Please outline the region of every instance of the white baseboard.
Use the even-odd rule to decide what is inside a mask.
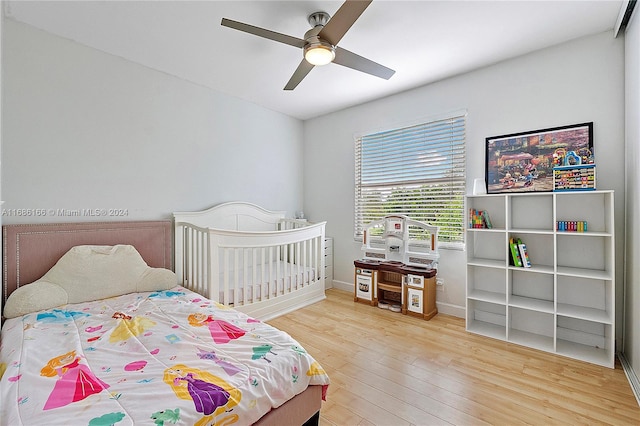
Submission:
[[[638,403],[640,406],[640,381],[634,371],[630,364],[626,358],[623,353],[617,353],[618,357],[620,360],[623,369]]]
[[[439,313],[450,315],[461,318],[465,318],[467,316],[465,314],[466,310],[464,306],[460,306],[452,304],[440,302],[436,301],[436,305]],[[333,280],[333,288],[349,292],[353,294],[354,292],[354,284],[350,282],[345,282],[341,281]]]
[[[332,284],[334,285],[331,287],[341,290],[349,292],[354,293],[354,284],[351,282],[349,283],[341,281],[338,281],[334,279]]]
[[[445,314],[461,318],[466,318],[466,310],[464,306],[462,306],[446,303],[436,301],[436,305],[439,313]]]

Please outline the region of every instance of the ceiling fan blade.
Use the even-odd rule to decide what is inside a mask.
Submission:
[[[319,37],[335,46],[336,46],[346,33],[369,5],[373,0],[347,0],[329,20],[320,32]]]
[[[395,71],[382,65],[358,55],[345,49],[338,47],[335,50],[335,58],[333,62],[340,65],[388,80],[392,76],[394,75]]]
[[[225,18],[222,18],[221,25],[238,30],[252,34],[257,36],[276,41],[296,47],[303,48],[305,44],[305,40],[258,27]]]
[[[284,86],[284,90],[293,90],[306,76],[315,66],[311,64],[303,58],[301,62],[296,70],[285,87]]]

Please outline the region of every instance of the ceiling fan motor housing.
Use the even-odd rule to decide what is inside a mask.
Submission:
[[[326,25],[330,18],[330,16],[328,13],[320,11],[321,12],[315,12],[311,14],[308,16],[308,20],[309,24],[313,27]]]

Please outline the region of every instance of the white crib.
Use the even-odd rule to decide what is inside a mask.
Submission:
[[[175,258],[176,272],[184,287],[199,293],[222,304],[230,306],[258,319],[267,320],[324,299],[325,261],[324,252],[325,222],[315,223],[285,218],[285,212],[266,210],[254,204],[243,202],[231,202],[218,205],[206,210],[197,212],[177,212],[173,214],[175,225]]]

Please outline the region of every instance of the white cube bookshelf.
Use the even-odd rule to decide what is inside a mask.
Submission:
[[[468,331],[612,368],[615,361],[615,290],[614,191],[580,191],[576,192],[512,193],[466,196],[467,208],[487,211],[493,225],[492,229],[468,228],[466,233],[467,261],[466,306],[467,310],[466,327]],[[510,265],[509,238],[520,238],[526,244],[532,266],[527,268]],[[587,232],[555,230],[557,221],[587,221]]]

